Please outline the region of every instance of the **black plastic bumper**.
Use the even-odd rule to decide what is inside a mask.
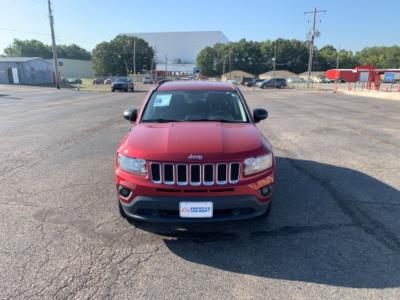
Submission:
[[[138,220],[154,222],[188,223],[201,222],[211,222],[241,220],[253,218],[257,217],[267,212],[271,201],[265,202],[261,202],[254,196],[249,195],[247,196],[230,196],[208,197],[160,197],[138,196],[128,205],[120,201],[123,210],[128,217]],[[181,201],[190,202],[205,202],[203,201],[213,202],[214,213],[212,218],[181,218],[179,215],[179,204]]]

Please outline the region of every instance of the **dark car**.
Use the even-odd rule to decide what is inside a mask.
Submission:
[[[93,80],[92,83],[93,85],[104,84],[104,80],[100,78],[97,78]]]
[[[131,91],[133,92],[134,90],[134,86],[133,82],[131,78],[127,76],[122,76],[124,77],[119,77],[114,81],[112,82],[111,87],[112,92],[114,92],[116,90],[122,90],[126,92]]]
[[[276,79],[271,79],[263,81],[260,86],[260,88],[264,89],[269,88],[283,88],[287,87],[287,84],[286,79],[282,78],[274,78]]]
[[[253,81],[253,78],[251,77],[243,77],[241,81],[240,82],[241,85],[246,85],[247,82],[249,82]]]

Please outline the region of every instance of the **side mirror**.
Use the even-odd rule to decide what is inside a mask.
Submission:
[[[255,123],[257,123],[261,121],[262,120],[266,119],[268,117],[268,113],[265,109],[257,108],[258,109],[254,109],[253,114],[253,118]]]
[[[129,121],[132,122],[136,121],[137,115],[137,110],[135,109],[130,109],[132,108],[125,110],[123,113],[124,118]]]

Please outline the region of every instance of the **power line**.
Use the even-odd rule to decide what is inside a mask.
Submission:
[[[310,43],[309,57],[308,66],[308,71],[307,88],[309,88],[310,81],[311,77],[313,55],[314,45],[314,41],[316,33],[316,18],[318,13],[326,13],[326,10],[318,10],[315,7],[313,11],[304,12],[304,15],[309,14],[313,14],[313,26],[311,34]]]

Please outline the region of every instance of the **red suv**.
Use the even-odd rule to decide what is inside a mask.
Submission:
[[[275,169],[275,161],[270,144],[254,124],[268,117],[267,111],[263,109],[256,109],[251,113],[240,90],[230,84],[213,82],[177,81],[162,82],[149,92],[140,110],[129,109],[124,112],[124,117],[132,123],[131,130],[122,140],[118,148],[115,159],[115,179],[118,197],[119,211],[123,217],[152,222],[187,222],[239,220],[265,215],[269,212],[274,185]]]

